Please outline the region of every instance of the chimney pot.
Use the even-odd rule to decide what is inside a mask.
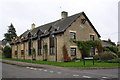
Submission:
[[[61,12],[61,17],[64,18],[68,17],[68,12],[64,11]]]
[[[34,23],[31,25],[31,29],[34,29],[35,28],[35,24]]]

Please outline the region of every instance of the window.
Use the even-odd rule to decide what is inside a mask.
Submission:
[[[42,49],[41,51],[42,46],[40,45],[42,45],[41,40],[40,38],[38,41],[38,55],[42,55]]]
[[[76,39],[76,33],[74,32],[70,32],[70,39]]]
[[[38,48],[38,55],[42,55],[42,50]]]
[[[87,19],[81,19],[81,23],[84,24],[85,24],[86,20]]]
[[[94,35],[90,35],[90,40],[94,40]]]
[[[50,50],[50,55],[54,55],[54,47],[51,47]]]
[[[50,55],[54,55],[54,36],[52,34],[50,37]]]
[[[90,52],[90,56],[96,55],[95,54],[95,48],[91,48]]]
[[[28,42],[28,55],[29,55],[33,54],[31,52],[31,38]]]
[[[15,50],[15,56],[17,56],[17,50]]]
[[[71,56],[76,56],[76,48],[71,48]]]
[[[38,29],[37,34],[38,36],[42,34],[43,33],[39,30]]]
[[[21,56],[24,56],[24,50],[21,50]]]

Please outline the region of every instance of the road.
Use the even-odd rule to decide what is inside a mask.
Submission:
[[[2,77],[5,78],[94,78],[103,79],[118,78],[118,69],[71,69],[73,70],[67,69],[59,69],[55,68],[57,69],[43,68],[36,68],[28,67],[24,67],[13,65],[3,63],[2,66]]]

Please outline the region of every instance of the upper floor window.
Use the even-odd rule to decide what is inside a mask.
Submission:
[[[86,20],[87,19],[81,19],[81,23],[84,24],[85,24]]]
[[[90,40],[94,40],[94,35],[90,35]]]
[[[25,55],[24,54],[24,50],[21,50],[21,56]]]
[[[30,32],[29,31],[28,35],[29,40],[32,36]]]
[[[71,56],[76,56],[76,48],[71,48]]]
[[[43,34],[41,30],[40,29],[37,31],[37,35],[40,36],[42,34]]]
[[[76,39],[76,33],[74,32],[70,32],[70,39]]]

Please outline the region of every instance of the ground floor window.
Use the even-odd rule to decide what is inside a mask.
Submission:
[[[42,55],[42,49],[38,49],[38,55]]]
[[[42,55],[42,42],[40,38],[38,40],[38,54],[39,56]]]
[[[51,47],[50,50],[50,55],[54,55],[54,47]]]
[[[24,50],[21,50],[21,54],[23,57],[24,53]]]
[[[90,52],[90,56],[96,55],[95,54],[95,48],[91,48]]]
[[[17,56],[17,49],[15,52],[15,56]]]
[[[71,56],[76,56],[76,48],[71,48]]]
[[[32,43],[30,39],[28,42],[28,55],[30,56],[32,54],[32,50],[31,52],[32,48]]]

